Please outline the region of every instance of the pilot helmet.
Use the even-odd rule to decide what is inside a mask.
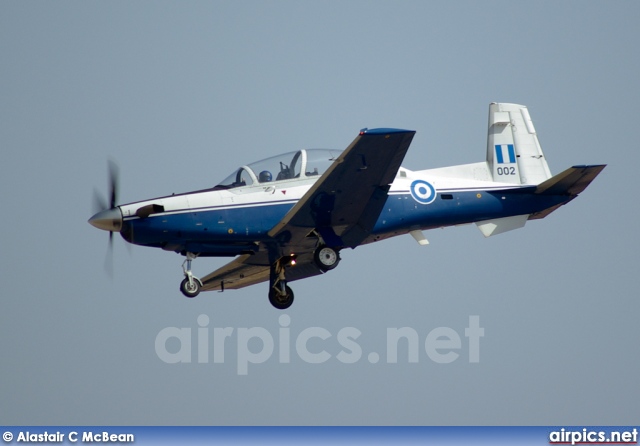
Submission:
[[[265,170],[265,171],[260,172],[259,177],[259,181],[262,182],[270,182],[272,179],[272,174],[268,171]]]

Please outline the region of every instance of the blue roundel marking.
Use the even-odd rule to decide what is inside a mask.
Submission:
[[[413,199],[422,204],[428,204],[434,201],[436,197],[436,191],[434,187],[429,183],[423,180],[416,180],[411,183],[410,190]]]

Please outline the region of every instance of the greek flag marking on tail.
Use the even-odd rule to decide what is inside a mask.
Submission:
[[[496,159],[498,164],[505,164],[516,163],[516,157],[514,148],[514,144],[501,144],[495,145]],[[508,161],[505,157],[505,150],[508,157]]]

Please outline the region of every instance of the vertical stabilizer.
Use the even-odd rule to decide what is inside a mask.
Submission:
[[[551,177],[547,163],[537,138],[536,131],[526,106],[506,103],[490,103],[489,115],[487,151],[487,165],[495,182],[518,184],[539,184]]]

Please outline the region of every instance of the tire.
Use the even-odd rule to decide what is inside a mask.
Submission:
[[[180,284],[180,291],[188,298],[194,298],[199,294],[200,290],[200,283],[194,278],[192,281],[194,286],[190,286],[189,281],[186,277]]]
[[[314,260],[319,269],[325,272],[336,268],[340,260],[339,252],[334,249],[327,246],[321,246],[314,252]]]
[[[283,310],[289,308],[292,304],[294,300],[294,294],[291,288],[288,285],[284,287],[287,295],[283,296],[272,287],[270,288],[269,295],[269,300],[272,306],[279,310]]]

